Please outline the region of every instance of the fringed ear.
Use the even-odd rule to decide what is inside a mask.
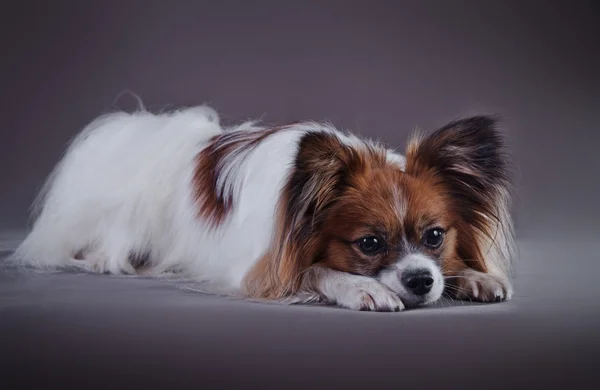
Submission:
[[[300,285],[302,273],[314,263],[319,256],[318,238],[320,226],[327,217],[327,211],[343,188],[346,174],[357,160],[353,149],[344,144],[333,134],[314,132],[305,135],[301,141],[293,169],[281,193],[276,213],[275,230],[270,249],[250,271],[245,279],[246,294],[254,298],[273,299],[281,299],[297,292]]]
[[[407,148],[407,161],[406,172],[412,176],[430,175],[443,186],[452,201],[453,210],[462,222],[458,249],[459,255],[467,266],[506,278],[510,276],[514,254],[513,224],[510,213],[511,189],[510,171],[503,139],[496,128],[497,122],[495,117],[477,116],[452,122],[426,137],[416,137],[411,140]]]

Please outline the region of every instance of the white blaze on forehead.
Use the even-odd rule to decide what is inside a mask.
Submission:
[[[407,204],[405,195],[405,191],[394,183],[391,183],[392,187],[394,203],[393,206],[396,216],[399,221],[404,221],[406,217],[407,211]]]
[[[407,213],[407,206],[406,195],[405,191],[401,188],[397,186],[397,183],[389,183],[395,187],[393,187],[394,199],[394,204],[393,206],[399,221],[404,221]],[[405,170],[406,162],[405,157],[390,150],[386,151],[386,158],[389,164],[399,167],[403,171]]]

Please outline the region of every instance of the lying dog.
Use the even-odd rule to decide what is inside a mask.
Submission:
[[[183,273],[201,281],[215,282],[247,297],[292,302],[326,302],[357,310],[397,311],[437,301],[444,292],[457,298],[487,302],[510,299],[512,292],[510,273],[514,256],[513,231],[509,210],[510,182],[502,141],[493,118],[481,116],[458,120],[425,137],[412,137],[404,156],[375,143],[342,132],[327,123],[303,122],[268,128],[251,122],[223,129],[217,113],[211,107],[202,106],[158,115],[143,110],[133,113],[114,112],[96,119],[75,137],[36,200],[33,229],[12,258],[22,265],[43,268],[79,267],[90,271],[115,274],[144,272],[156,276],[169,272]],[[137,258],[146,258],[144,267],[138,266]]]

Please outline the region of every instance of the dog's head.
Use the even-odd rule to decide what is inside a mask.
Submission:
[[[376,278],[399,295],[405,305],[409,307],[433,302],[440,298],[450,277],[466,267],[484,271],[490,263],[486,257],[487,244],[499,241],[493,235],[508,216],[507,211],[508,171],[503,152],[503,144],[492,117],[473,117],[453,122],[426,137],[414,136],[409,143],[405,158],[372,143],[342,136],[334,132],[310,132],[302,139],[293,170],[281,198],[278,221],[279,229],[274,251],[274,276],[286,292],[294,289],[304,269],[316,263],[337,270]]]

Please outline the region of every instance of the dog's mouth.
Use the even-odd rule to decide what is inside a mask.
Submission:
[[[420,296],[409,294],[411,295],[402,295],[398,294],[399,297],[407,309],[408,308],[415,308],[427,305],[433,303],[438,300],[425,296]]]

